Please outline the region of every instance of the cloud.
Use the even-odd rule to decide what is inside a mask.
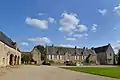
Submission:
[[[26,42],[22,42],[21,45],[26,46],[28,46],[28,43]]]
[[[91,31],[92,30],[94,32],[98,31],[97,30],[98,25],[97,24],[93,24],[92,27]]]
[[[120,44],[120,40],[117,40],[117,43]]]
[[[84,36],[81,34],[74,34],[73,36],[77,38],[80,38]]]
[[[32,38],[28,39],[30,41],[38,44],[42,44],[51,43],[52,41],[46,37],[41,37],[43,38],[37,37],[36,38]]]
[[[87,40],[89,38],[86,37],[83,39]]]
[[[119,17],[120,15],[120,3],[118,6],[114,7],[114,10],[113,10]]]
[[[74,31],[77,31],[83,33],[81,32],[86,32],[88,30],[87,26],[83,25],[77,25],[77,29]]]
[[[105,9],[98,9],[99,13],[104,16],[107,12],[107,10]]]
[[[87,37],[88,37],[88,33],[84,33],[84,36]]]
[[[66,12],[62,13],[60,21],[61,28],[60,26],[59,31],[65,32],[69,32],[67,33],[72,32],[76,29],[76,28],[79,22],[79,19],[77,18],[77,14],[73,13],[69,13]]]
[[[47,15],[45,13],[38,13],[39,16]]]
[[[50,23],[56,23],[55,19],[53,17],[49,17],[48,19]]]
[[[77,39],[75,38],[69,37],[65,37],[65,40],[74,41]]]
[[[117,30],[117,28],[115,27],[112,29]]]
[[[66,44],[61,44],[57,46],[65,47],[69,47],[74,48],[76,46],[69,44],[64,45]]]
[[[48,27],[48,21],[46,20],[41,20],[33,18],[27,17],[25,21],[28,25],[34,26],[42,29],[47,29]]]
[[[117,44],[112,44],[112,46],[116,54],[117,54],[119,49],[120,49],[120,43],[115,43]]]

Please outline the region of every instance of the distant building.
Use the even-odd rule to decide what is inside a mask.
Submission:
[[[73,61],[74,63],[78,62],[76,63],[81,63],[82,64],[86,63],[87,58],[88,59],[90,63],[96,64],[97,60],[97,56],[94,50],[90,49],[83,47],[85,48],[77,48],[75,45],[75,48],[63,47],[57,46],[51,45],[53,46],[48,46],[46,47],[47,53],[47,59],[50,60],[54,61],[56,63],[63,63],[67,61]]]
[[[115,54],[113,49],[110,44],[107,45],[95,48],[94,49],[97,55],[97,60],[99,63],[100,64],[104,64],[102,65],[107,64],[114,64],[114,60]]]
[[[36,64],[41,64],[41,53],[37,47],[36,45],[31,52],[33,61],[35,61]]]
[[[23,56],[22,57],[22,63],[27,64],[33,63],[34,64],[41,64],[41,53],[37,47],[36,45],[31,52],[21,52]],[[27,56],[27,61],[26,59]]]
[[[17,65],[21,64],[21,53],[17,46],[16,42],[14,42],[9,38],[2,32],[0,32],[0,66],[4,66],[13,65]]]

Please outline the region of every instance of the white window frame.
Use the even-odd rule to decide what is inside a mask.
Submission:
[[[50,55],[52,56],[52,60],[54,60],[54,55]]]
[[[75,60],[77,60],[77,56],[73,56],[75,57]]]
[[[62,60],[62,55],[60,55],[60,60]]]

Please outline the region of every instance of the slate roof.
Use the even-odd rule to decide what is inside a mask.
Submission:
[[[108,48],[110,45],[110,44],[107,45],[95,48],[94,49],[96,53],[106,52]]]
[[[16,49],[16,42],[14,42],[9,38],[2,32],[0,30],[0,41],[4,43],[10,47]],[[19,48],[18,51],[20,51]]]
[[[48,54],[54,55],[58,55],[58,54],[62,55],[66,55],[64,54],[67,53],[67,52],[72,55],[81,55],[88,56],[88,54],[96,54],[92,51],[94,50],[88,49],[78,48],[74,49],[76,48],[64,47],[57,46],[51,47],[53,46],[47,46],[47,50]]]

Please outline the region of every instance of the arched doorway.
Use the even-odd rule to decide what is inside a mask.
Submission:
[[[13,65],[13,61],[14,55],[12,54],[10,54],[10,59],[9,64],[12,65]]]
[[[19,65],[19,61],[20,57],[18,55],[17,61],[17,65]]]
[[[15,55],[14,61],[14,65],[18,64],[17,63],[17,55]]]

